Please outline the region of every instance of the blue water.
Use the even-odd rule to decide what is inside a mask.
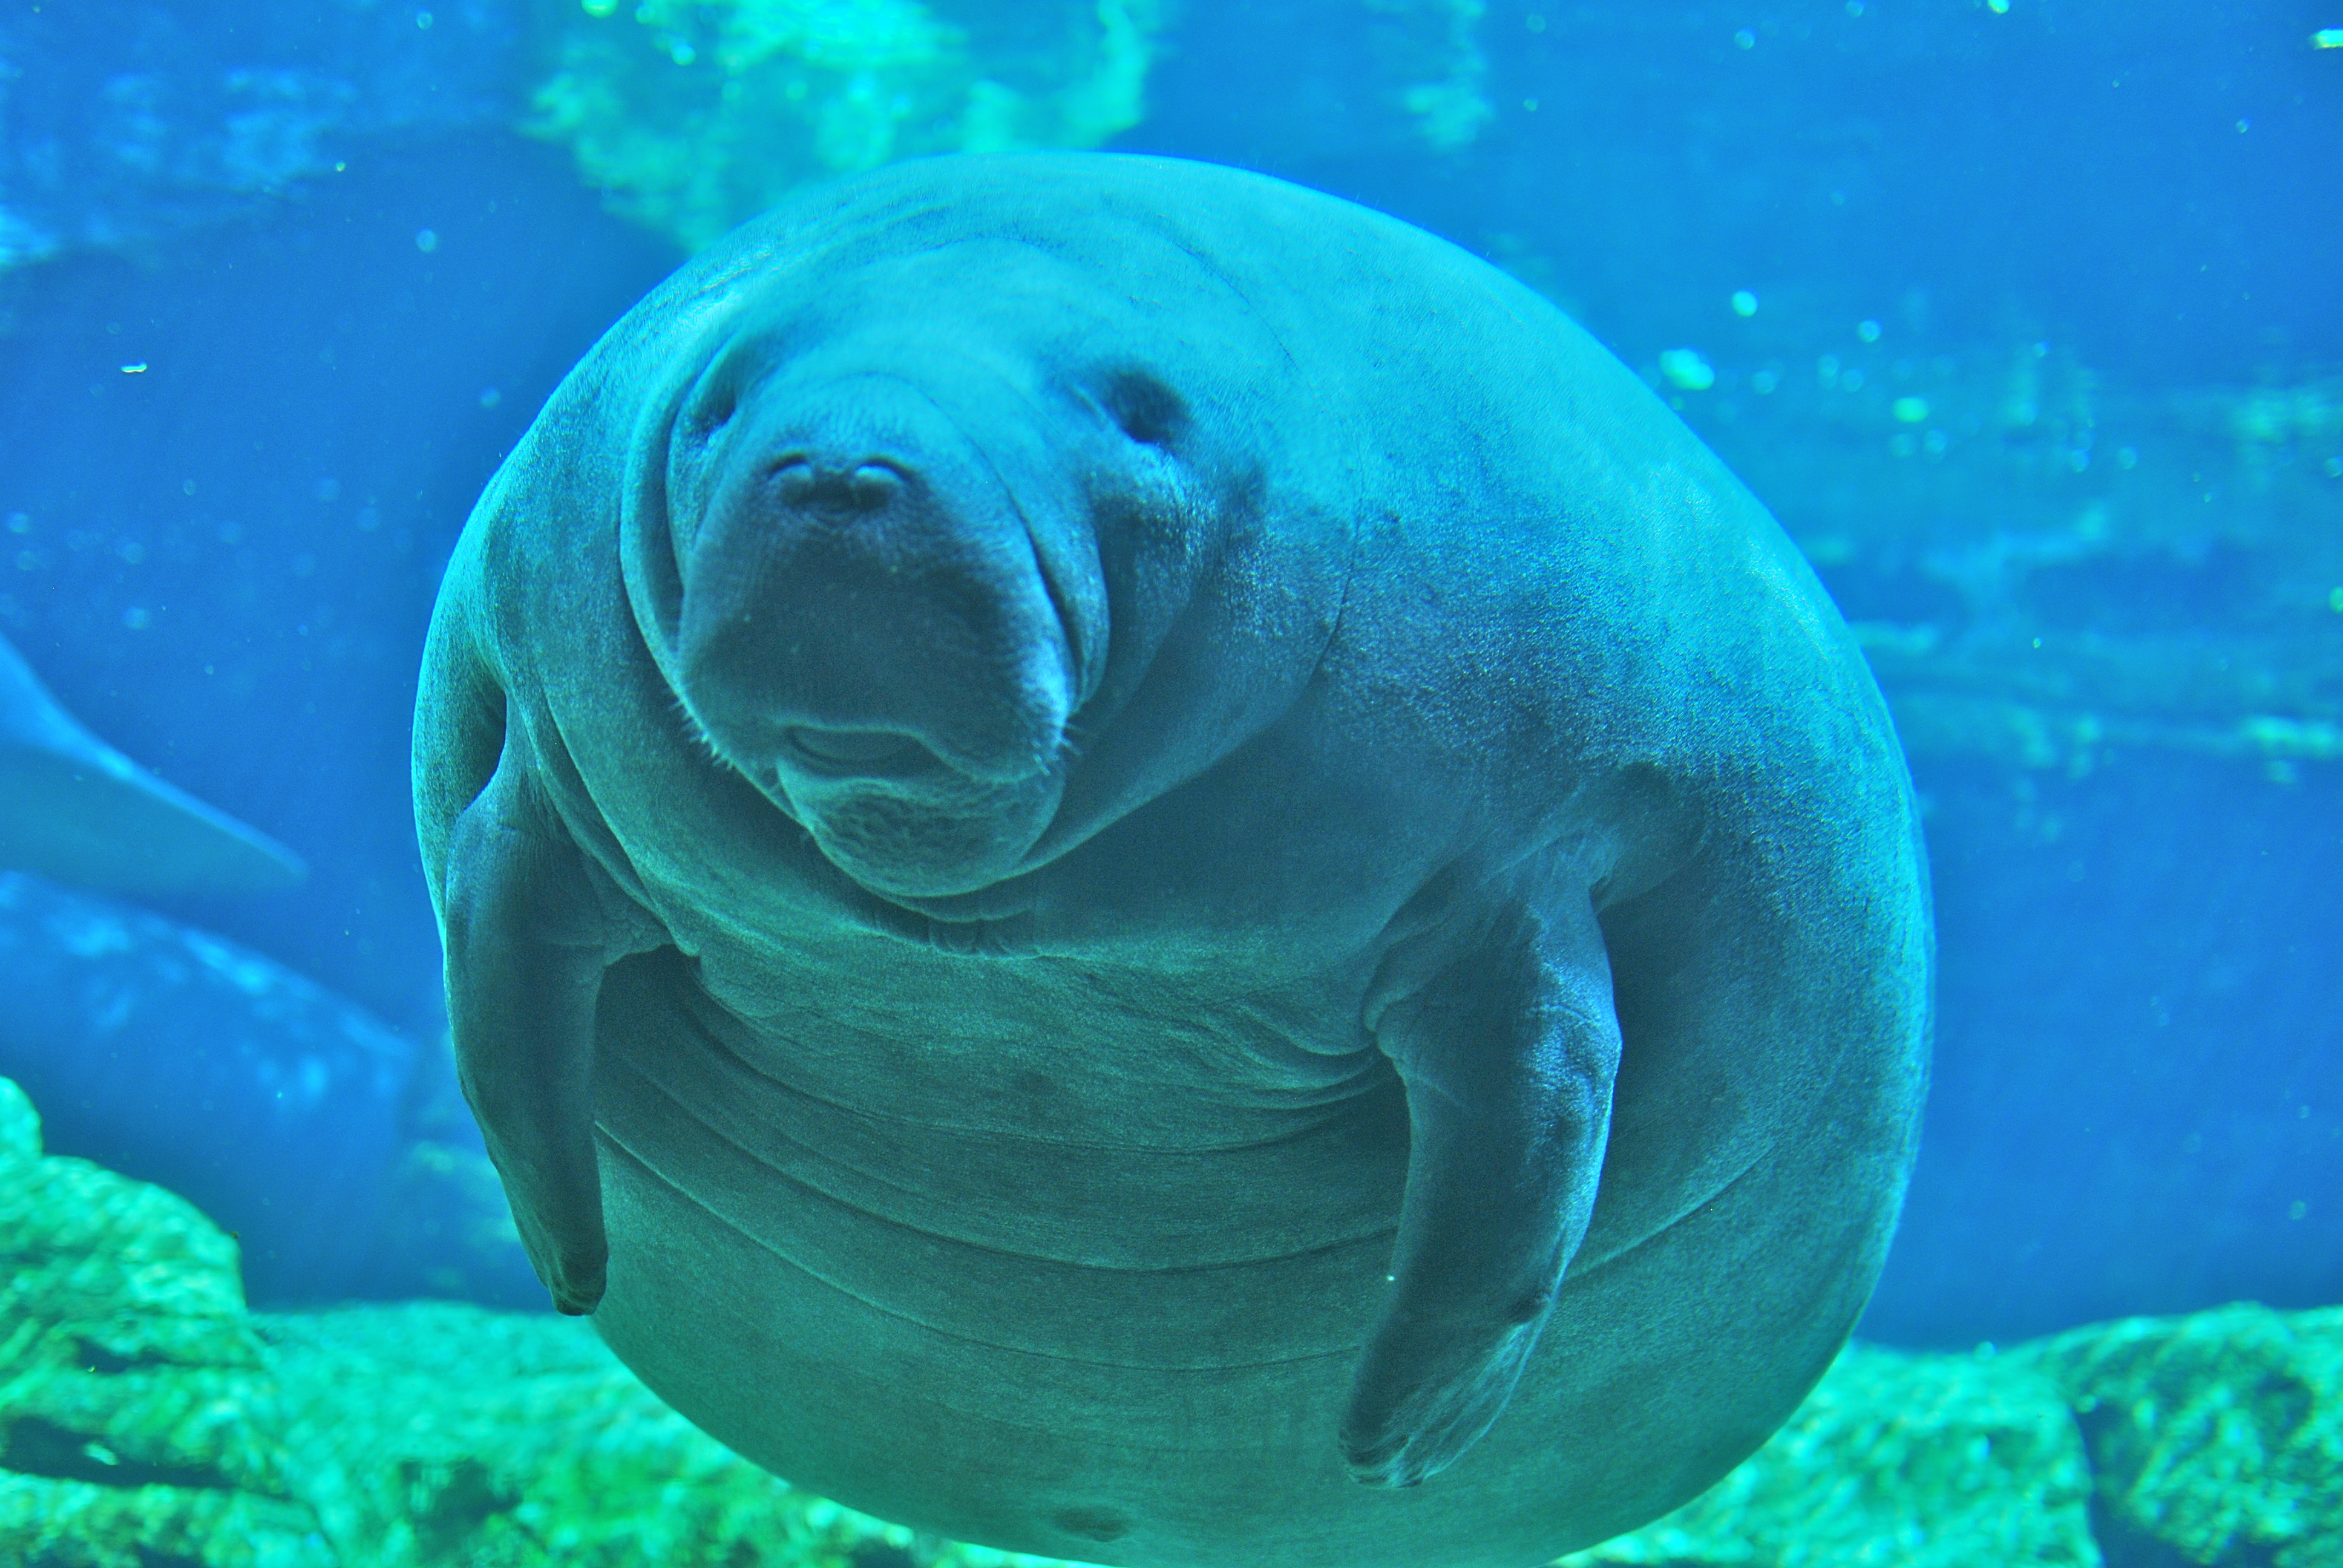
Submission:
[[[0,244],[24,251],[0,278],[0,628],[81,721],[161,776],[296,849],[311,873],[289,892],[146,900],[156,913],[239,943],[427,1048],[442,1031],[437,944],[413,843],[406,761],[416,667],[439,569],[477,492],[567,367],[683,253],[671,239],[610,213],[562,149],[513,130],[534,75],[522,7],[310,6],[244,0],[68,6],[0,11]],[[2007,537],[1982,458],[1961,489],[1864,490],[1876,467],[1834,467],[1831,434],[1747,436],[1748,387],[1860,357],[1948,385],[2026,353],[2084,376],[2107,408],[2336,384],[2343,358],[2343,49],[2312,46],[2343,13],[2308,5],[1926,0],[1766,5],[1493,3],[1472,31],[1487,116],[1468,143],[1437,148],[1393,97],[1438,30],[1345,0],[1190,0],[1168,27],[1142,120],[1110,145],[1251,166],[1393,212],[1513,266],[1561,300],[1633,366],[1698,347],[1726,378],[1679,401],[1802,540],[1908,507],[1935,538]],[[1936,1087],[1904,1230],[1864,1333],[1888,1342],[1948,1346],[2246,1298],[2300,1306],[2343,1301],[2343,765],[2328,755],[2130,741],[2050,762],[1916,746],[1939,900],[1942,963]],[[2285,562],[2333,563],[2343,520],[2343,462],[2317,415],[2268,449],[2279,474],[2247,548],[2208,520],[2152,528],[2156,547],[2031,581],[2023,613],[2122,653],[2139,628],[2287,665],[2268,712],[2313,727],[2343,717],[2343,579],[2286,581]],[[249,1227],[238,1191],[321,1176],[327,1146],[397,1136],[421,1090],[319,1100],[318,1121],[277,1145],[238,1134],[206,1151],[205,1114],[136,1051],[73,1064],[57,1029],[0,1073],[54,1081],[50,1143],[206,1195]],[[1853,618],[1961,629],[1978,618],[1888,526],[1816,560]],[[256,1300],[291,1302],[415,1282],[300,1248],[292,1232],[253,1279]],[[2162,450],[2144,436],[2133,460],[2153,477]],[[2114,471],[2112,422],[2088,481]]]

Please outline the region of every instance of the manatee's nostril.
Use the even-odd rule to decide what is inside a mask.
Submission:
[[[780,465],[774,472],[775,484],[782,501],[792,506],[803,505],[811,499],[818,486],[818,477],[811,463],[803,458],[792,458]]]
[[[885,459],[872,458],[848,467],[821,462],[817,457],[790,452],[769,469],[775,494],[785,507],[830,516],[876,512],[894,505],[908,487],[904,470]]]
[[[890,466],[880,463],[864,463],[854,469],[847,481],[850,502],[858,510],[870,511],[879,509],[892,503],[901,492],[904,483],[901,474]]]

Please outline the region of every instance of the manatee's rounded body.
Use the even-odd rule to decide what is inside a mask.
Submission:
[[[588,1096],[607,1277],[575,1291],[619,1355],[688,1417],[791,1482],[920,1528],[1021,1551],[1128,1564],[1525,1564],[1634,1526],[1684,1500],[1763,1442],[1829,1362],[1869,1293],[1900,1201],[1924,1078],[1930,934],[1915,813],[1885,709],[1846,632],[1779,528],[1641,385],[1560,315],[1494,271],[1401,224],[1260,177],[1163,160],[1032,156],[909,164],[805,198],[716,246],[634,310],[559,390],[475,514],[442,591],[417,722],[417,809],[444,916],[468,1085],[524,1222],[592,1207],[531,1186],[528,1073],[489,1063],[498,1013],[462,989],[507,950],[484,939],[481,801],[508,799],[495,842],[575,844],[587,870],[538,933],[544,953],[591,949],[590,1062],[550,1095]],[[1368,1430],[1431,1421],[1359,1390],[1380,1319],[1439,1271],[1393,1241],[1419,1204],[1474,1243],[1474,1189],[1438,1186],[1442,1160],[1518,1139],[1581,1167],[1560,1292],[1529,1296],[1520,1381],[1484,1434],[1405,1474]],[[1601,1100],[1581,1141],[1493,1116],[1427,1131],[1421,1040],[1580,1038]],[[1489,1236],[1515,1226],[1527,1175],[1489,1189]],[[1571,909],[1597,945],[1594,973],[1568,981]]]

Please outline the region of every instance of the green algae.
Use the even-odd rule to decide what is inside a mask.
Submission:
[[[452,1303],[418,1303],[259,1319],[284,1392],[288,1448],[301,1456],[304,1488],[346,1568],[447,1563],[476,1565],[794,1563],[811,1568],[844,1568],[854,1544],[884,1528],[829,1509],[741,1461],[664,1406],[621,1366],[581,1321],[499,1313]]]
[[[809,181],[926,153],[1093,146],[1140,121],[1160,20],[1155,0],[584,0],[582,6],[544,0],[537,43],[546,68],[524,129],[571,147],[582,175],[618,212],[696,248]]]
[[[2090,1529],[2091,1473],[2077,1421],[2057,1383],[2031,1368],[1993,1356],[1918,1356],[1854,1345],[1845,1352],[1789,1422],[1756,1453],[1699,1498],[1652,1525],[1561,1561],[1569,1568],[1614,1564],[1749,1564],[1758,1568],[1821,1568],[1825,1565],[1893,1564],[1899,1568],[1966,1568],[1969,1564],[2092,1566],[2103,1561]]]
[[[1436,152],[1453,153],[1472,145],[1496,114],[1486,94],[1490,63],[1478,35],[1486,10],[1484,0],[1366,0],[1365,10],[1382,25],[1373,30],[1384,72],[1403,81],[1397,94],[1398,106],[1423,142]]]
[[[46,1568],[149,1568],[157,1562],[228,1568],[307,1568],[332,1562],[310,1509],[295,1496],[286,1476],[274,1375],[246,1313],[236,1244],[181,1198],[76,1159],[42,1156],[36,1116],[16,1086],[0,1079],[0,1562],[42,1563]]]

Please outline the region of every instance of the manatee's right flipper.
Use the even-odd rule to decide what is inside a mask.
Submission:
[[[1476,1442],[1503,1410],[1557,1296],[1563,1274],[1589,1227],[1607,1141],[1612,1094],[1621,1050],[1606,947],[1584,884],[1526,897],[1508,894],[1395,955],[1380,977],[1369,1026],[1403,1082],[1412,1128],[1408,1170],[1385,1312],[1362,1357],[1340,1437],[1353,1478],[1381,1487],[1413,1486],[1449,1466]]]
[[[590,1314],[603,1295],[608,1251],[593,1131],[593,1063],[596,1008],[604,969],[618,955],[593,869],[554,813],[539,799],[510,736],[487,789],[458,816],[448,840],[444,910],[448,1004],[458,1079],[505,1188],[525,1250],[559,1312]]]

